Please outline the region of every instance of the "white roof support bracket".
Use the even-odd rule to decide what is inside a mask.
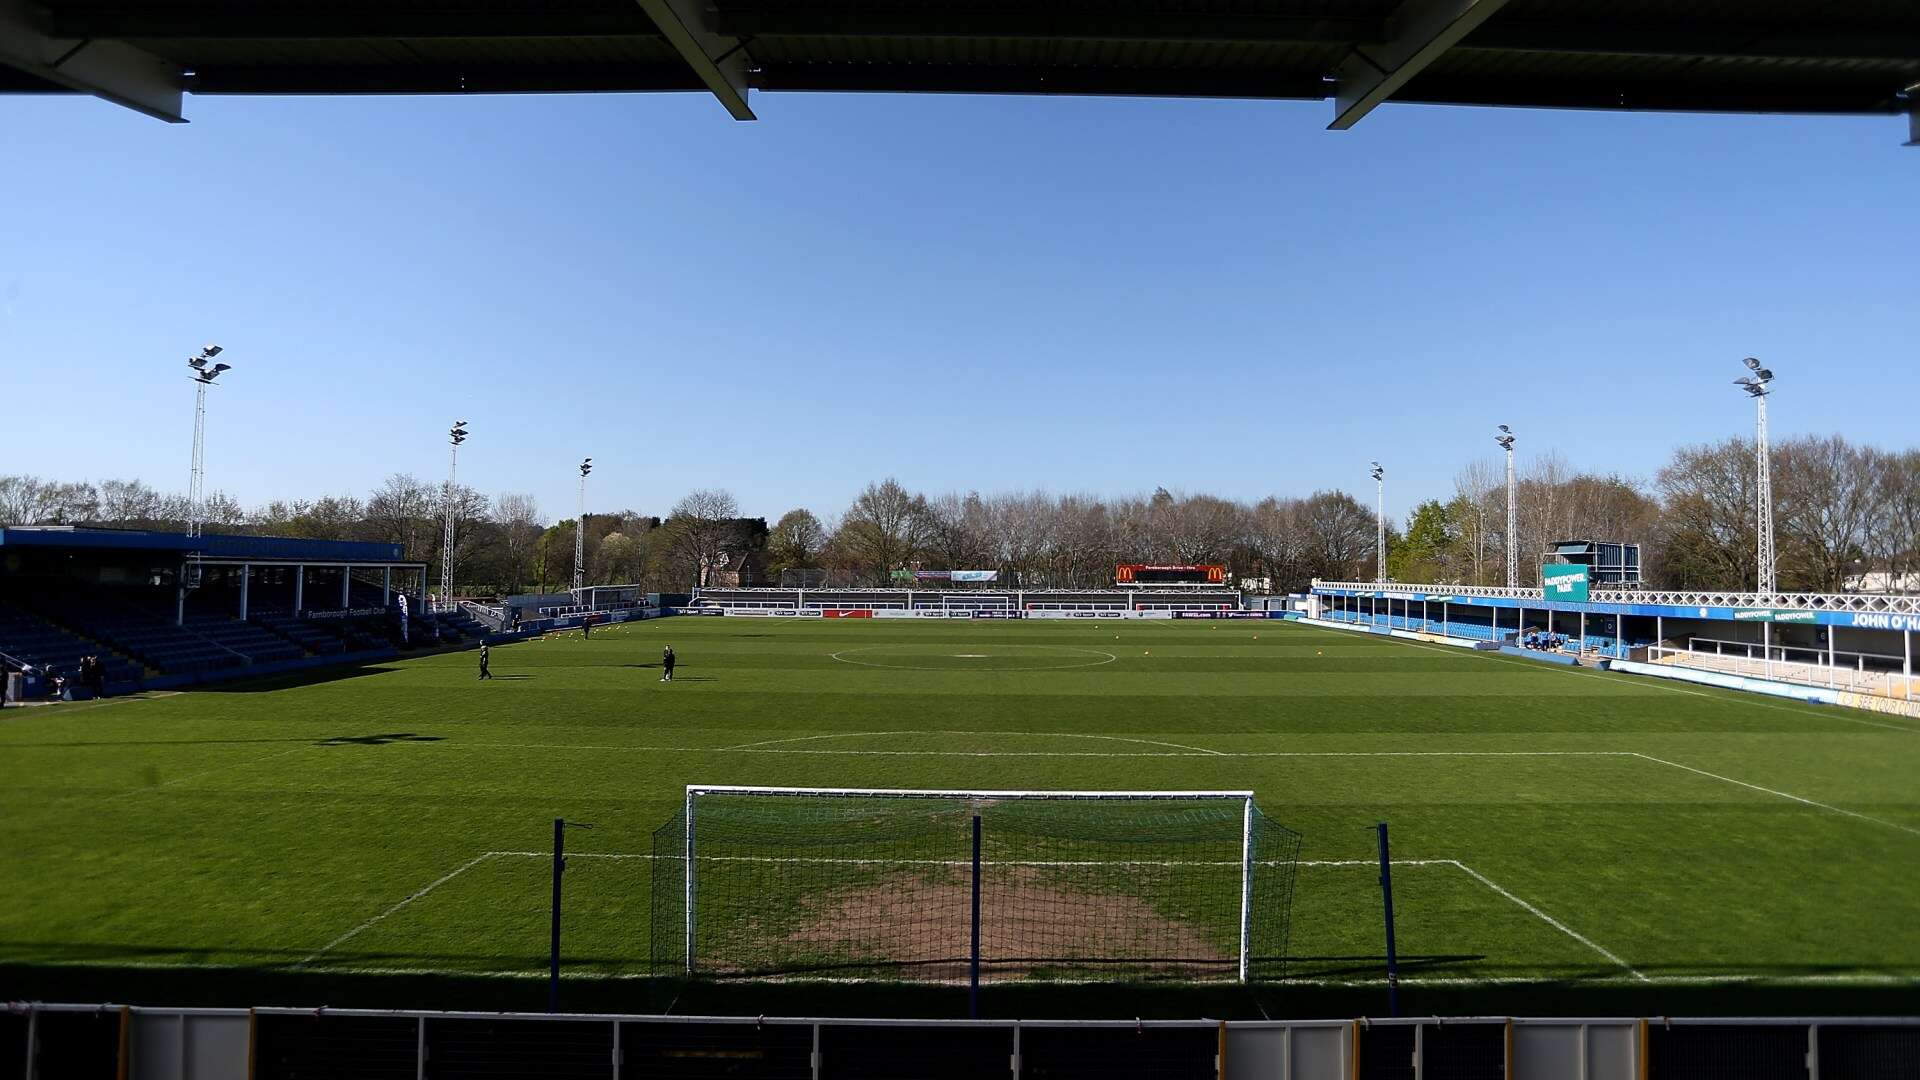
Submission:
[[[1387,42],[1363,49],[1357,45],[1336,70],[1335,117],[1328,129],[1345,130],[1352,127],[1498,10],[1507,0],[1404,0],[1390,18]]]
[[[713,33],[707,29],[700,8],[700,0],[635,0],[686,63],[736,120],[756,120],[748,104],[747,69],[749,59],[742,43]]]
[[[182,113],[184,76],[177,65],[121,42],[88,38],[66,39],[52,37],[39,29],[28,10],[26,0],[0,0],[0,63],[73,91],[88,93],[169,123],[186,123]]]

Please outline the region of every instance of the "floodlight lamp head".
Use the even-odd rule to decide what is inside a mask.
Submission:
[[[223,363],[219,363],[214,365],[211,371],[211,375],[217,375],[220,373],[231,369],[231,365]]]
[[[216,344],[209,344],[203,347],[202,355],[207,358],[217,357],[223,351],[222,347]]]
[[[1509,426],[1504,424],[1498,425],[1498,429],[1501,433],[1509,435],[1513,434]]]
[[[1761,370],[1761,363],[1755,357],[1747,357],[1742,361],[1749,369],[1757,372]]]

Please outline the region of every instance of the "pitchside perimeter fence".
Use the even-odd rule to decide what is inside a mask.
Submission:
[[[1920,1018],[1584,1019],[1450,1018],[1302,1021],[925,1021],[518,1014],[312,1009],[187,1009],[84,1005],[13,1005],[0,1015],[0,1076],[40,1080],[298,1080],[314,1077],[470,1079],[536,1075],[553,1080],[627,1080],[640,1077],[726,1077],[741,1080],[829,1080],[882,1077],[1097,1077],[1103,1080],[1688,1080],[1883,1080],[1912,1076],[1920,1054]]]
[[[653,834],[652,955],[655,973],[715,979],[757,978],[945,982],[1240,981],[1282,977],[1301,837],[1262,814],[1249,792],[977,791],[689,786],[681,813]]]

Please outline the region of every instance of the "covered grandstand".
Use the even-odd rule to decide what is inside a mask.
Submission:
[[[1310,616],[1323,622],[1517,649],[1542,650],[1588,660],[1667,667],[1714,674],[1730,680],[1798,685],[1908,705],[1920,705],[1920,687],[1915,678],[1915,632],[1920,630],[1920,597],[1879,594],[1808,594],[1596,589],[1585,602],[1545,599],[1541,589],[1315,581]],[[1844,703],[1872,705],[1872,701],[1836,698]]]
[[[1219,2],[1038,0],[997,6],[939,0],[890,0],[853,6],[820,0],[772,5],[749,0],[497,0],[485,3],[408,0],[347,4],[302,0],[264,5],[248,0],[136,5],[98,0],[0,0],[0,92],[90,93],[166,120],[183,121],[183,94],[447,94],[686,91],[711,93],[733,118],[753,120],[753,92],[797,91],[1185,96],[1332,101],[1331,128],[1348,129],[1385,103],[1649,110],[1913,115],[1920,76],[1920,8],[1907,0],[1772,0],[1734,5],[1696,0],[1653,0],[1597,5],[1569,0],[1362,0],[1336,5],[1298,0]]]
[[[405,559],[400,545],[271,537],[209,535],[62,526],[23,526],[0,529],[0,656],[15,671],[72,673],[85,656],[98,656],[106,668],[108,694],[168,687],[393,656],[404,650],[476,643],[483,628],[460,612],[429,613],[425,603],[426,564]],[[405,595],[409,617],[402,631],[399,598]]]
[[[799,589],[703,589],[692,603],[691,610],[736,615],[780,615],[800,617],[1023,617],[1027,618],[1116,617],[1170,617],[1177,612],[1225,612],[1241,608],[1240,593],[1223,589],[1029,590],[845,588]]]

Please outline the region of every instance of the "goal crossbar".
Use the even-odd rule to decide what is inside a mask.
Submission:
[[[1044,790],[898,789],[822,787],[783,787],[736,785],[686,785],[686,796],[712,794],[879,797],[961,799],[977,798],[988,799],[1219,799],[1252,800],[1253,791],[1144,791],[1106,790],[1048,791]]]

